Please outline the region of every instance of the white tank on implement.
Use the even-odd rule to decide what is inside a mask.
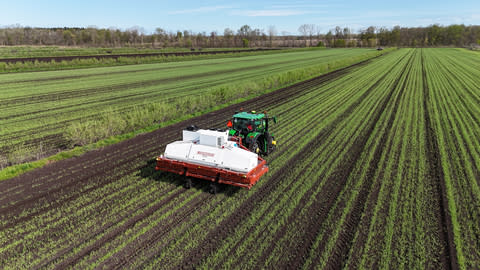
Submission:
[[[195,131],[183,130],[183,140],[174,142],[167,145],[166,149],[164,154],[165,158],[191,163],[204,165],[218,168],[247,173],[256,167],[259,163],[257,154],[240,148],[237,143],[228,140],[228,131],[205,130],[201,129]]]

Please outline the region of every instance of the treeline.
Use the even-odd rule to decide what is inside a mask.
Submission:
[[[413,28],[396,26],[392,28],[378,27],[372,26],[355,33],[349,28],[334,27],[325,34],[320,27],[310,24],[303,24],[298,29],[300,36],[284,32],[279,36],[275,26],[270,26],[267,31],[245,25],[237,30],[227,28],[221,33],[214,31],[209,33],[203,32],[196,33],[192,31],[167,31],[161,28],[157,28],[154,33],[147,34],[142,27],[134,27],[126,30],[97,28],[93,27],[85,28],[39,28],[12,26],[0,28],[0,46],[27,45],[41,45],[100,47],[141,47],[162,48],[173,47],[196,48],[206,47],[214,48],[253,47],[309,47],[313,46],[346,47],[404,46],[408,47],[431,46],[448,46],[467,47],[480,45],[480,26],[476,25],[467,26],[463,25],[453,25],[447,26],[433,25],[426,27],[417,27]]]
[[[451,25],[445,27],[437,25],[432,25],[428,27],[407,28],[396,26],[393,29],[383,28],[374,29],[370,28],[360,33],[359,39],[363,41],[367,40],[376,36],[378,45],[383,46],[406,46],[410,47],[425,46],[455,46],[459,47],[474,46],[480,45],[480,26]]]
[[[43,46],[47,45],[68,46],[114,47],[148,47],[161,48],[174,47],[197,48],[201,47],[216,48],[239,47],[268,47],[267,41],[272,41],[273,34],[268,38],[266,33],[259,29],[252,29],[249,25],[244,25],[237,31],[227,28],[221,35],[216,31],[208,33],[204,32],[196,33],[192,31],[167,31],[161,28],[157,28],[153,34],[146,34],[144,29],[140,27],[135,27],[124,30],[116,29],[106,29],[90,27],[86,28],[38,28],[15,26],[0,28],[0,46],[31,45],[36,45]]]
[[[471,26],[459,25],[441,26],[437,25],[433,25],[426,27],[418,27],[412,28],[396,26],[392,28],[381,27],[379,28],[372,26],[362,30],[358,33],[352,33],[351,28],[342,28],[338,26],[330,30],[324,35],[319,34],[318,28],[313,25],[305,24],[299,27],[299,31],[303,36],[305,46],[313,46],[318,45],[332,47],[364,47],[387,46],[412,47],[443,46],[448,46],[467,47],[480,45],[480,26],[476,25]]]

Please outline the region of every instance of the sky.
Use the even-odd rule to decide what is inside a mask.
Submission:
[[[203,1],[183,0],[169,1],[137,0],[0,0],[0,27],[15,25],[35,27],[80,27],[115,28],[123,30],[136,27],[148,34],[154,32],[159,27],[167,31],[184,30],[209,33],[213,31],[223,34],[225,27],[236,31],[243,25],[247,24],[253,29],[257,28],[266,31],[273,25],[278,35],[285,34],[299,35],[299,26],[303,24],[313,24],[319,28],[321,33],[325,33],[337,26],[351,28],[355,33],[370,26],[391,28],[396,25],[409,27],[426,26],[434,24],[445,25],[455,24],[480,25],[480,1],[466,0],[451,1],[439,0],[419,0],[373,1],[367,0],[359,1],[351,0],[337,1],[329,0],[321,1],[305,0],[291,1],[269,0],[217,1],[211,0]]]

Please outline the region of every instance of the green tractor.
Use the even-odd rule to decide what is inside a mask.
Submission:
[[[240,141],[244,147],[255,153],[266,156],[274,151],[276,147],[276,142],[272,133],[269,132],[269,122],[272,121],[276,124],[276,117],[269,118],[266,113],[256,113],[255,111],[247,112],[237,112],[233,115],[233,119],[228,121],[227,125],[229,129],[229,136],[240,138]]]

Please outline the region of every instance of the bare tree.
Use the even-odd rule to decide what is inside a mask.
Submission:
[[[308,24],[307,26],[307,30],[309,37],[310,42],[310,46],[312,46],[313,42],[313,36],[315,32],[315,25],[311,24]]]
[[[316,30],[317,45],[321,40],[321,28],[320,26],[316,26],[315,30]]]
[[[227,47],[233,47],[235,46],[234,39],[234,31],[229,28],[225,28],[224,33],[224,37],[225,43]]]
[[[289,41],[289,37],[288,36],[289,32],[287,31],[283,31],[281,32],[283,43],[283,45],[281,46],[287,47],[289,46],[288,41]]]
[[[216,40],[218,35],[217,31],[212,31],[210,34],[210,41],[211,47],[216,47]]]
[[[336,40],[341,39],[345,38],[343,36],[343,32],[340,26],[336,26],[335,29],[335,38]]]
[[[273,47],[273,40],[277,34],[277,31],[275,27],[276,26],[270,25],[268,29],[269,38],[270,46],[271,47]]]
[[[351,38],[351,32],[350,28],[346,27],[343,30],[343,37],[348,40]]]
[[[249,25],[243,25],[238,31],[238,35],[240,38],[243,47],[249,47],[249,45],[251,38],[252,35],[255,35],[255,33],[251,28]]]
[[[308,29],[308,25],[306,24],[302,24],[298,29],[298,30],[303,36],[305,43],[305,48],[307,45],[307,34],[309,33]]]
[[[305,47],[307,47],[307,36],[309,37],[310,45],[311,47],[312,43],[312,39],[315,32],[315,25],[311,24],[304,24],[300,26],[298,30],[304,37],[305,43]]]

